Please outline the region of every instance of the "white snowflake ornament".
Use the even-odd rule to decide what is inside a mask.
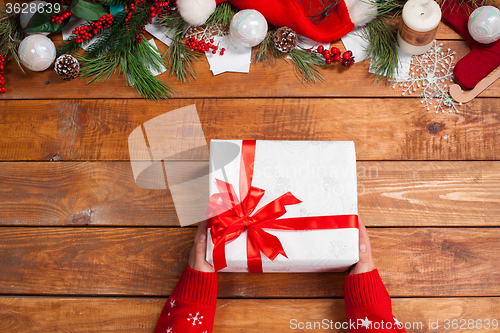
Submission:
[[[434,109],[437,114],[440,110],[443,113],[447,112],[451,113],[455,112],[460,113],[456,106],[463,105],[453,100],[448,91],[448,82],[453,82],[454,57],[455,53],[449,47],[445,52],[440,44],[436,44],[435,39],[433,45],[429,51],[421,55],[413,56],[410,68],[409,78],[401,81],[393,81],[393,88],[396,89],[396,85],[403,89],[402,95],[411,94],[418,91],[422,98],[421,103],[425,106],[428,111]]]

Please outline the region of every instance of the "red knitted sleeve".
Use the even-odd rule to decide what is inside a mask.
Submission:
[[[213,328],[216,305],[217,293],[217,273],[209,273],[196,271],[186,266],[177,284],[164,307],[159,318],[154,333],[211,333]]]
[[[403,327],[403,323],[400,323],[392,314],[391,299],[381,279],[377,270],[365,273],[346,276],[345,287],[345,305],[347,318],[349,325],[349,331],[352,333],[392,333],[397,332],[399,333],[406,332]]]

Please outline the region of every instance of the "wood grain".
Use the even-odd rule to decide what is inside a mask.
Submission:
[[[0,225],[13,226],[175,226],[179,224],[170,191],[143,189],[136,185],[129,162],[45,162],[2,162],[0,172]],[[359,212],[365,224],[371,226],[500,226],[500,162],[390,162],[362,161],[357,164]]]
[[[33,327],[37,327],[37,332],[69,332],[73,333],[114,332],[127,332],[142,333],[153,332],[157,320],[166,300],[162,298],[89,298],[85,297],[71,298],[37,297],[0,297],[0,330],[4,333],[25,333],[33,331]],[[217,304],[214,333],[265,332],[289,332],[295,323],[321,322],[325,319],[335,327],[335,323],[342,323],[346,321],[343,299],[277,299],[269,300],[253,299],[249,300],[235,299],[224,300],[220,299]],[[419,299],[393,298],[392,303],[395,317],[407,326],[407,333],[436,332],[430,328],[430,323],[438,323],[443,331],[456,333],[465,331],[458,329],[443,330],[445,319],[461,321],[498,318],[500,299],[492,297],[483,298],[471,297],[469,298],[423,298]],[[466,332],[483,333],[484,329],[467,329]],[[347,330],[338,330],[334,328],[331,332],[347,332]]]
[[[90,295],[165,296],[170,294],[181,273],[194,237],[195,228],[30,228],[2,227],[0,233],[0,295]],[[500,273],[497,254],[500,249],[500,228],[376,228],[369,230],[376,265],[391,295],[395,297],[444,296],[500,296]],[[292,298],[339,297],[343,295],[344,273],[266,274],[222,273],[219,277],[219,296],[223,298],[246,297],[270,298],[285,297]]]
[[[138,100],[86,100],[0,101],[0,131],[3,136],[0,142],[0,161],[34,160],[129,160],[128,137],[133,130],[145,122],[175,109],[195,103],[207,142],[212,139],[323,140],[351,140],[355,142],[358,160],[496,160],[500,159],[498,99],[476,99],[464,106],[460,114],[437,114],[425,110],[417,99],[236,99],[187,100],[173,100],[159,104]]]
[[[261,98],[268,97],[272,98],[291,97],[400,97],[402,92],[380,82],[374,82],[375,76],[368,72],[368,65],[361,62],[349,68],[345,68],[337,64],[326,67],[321,71],[326,81],[317,83],[312,86],[305,87],[295,75],[292,64],[281,61],[267,68],[264,63],[256,64],[255,59],[256,50],[254,50],[249,74],[239,73],[227,73],[213,77],[206,59],[202,59],[195,67],[197,71],[197,80],[184,84],[178,81],[167,72],[157,76],[175,88],[174,98],[225,98],[229,96],[233,98]],[[4,75],[8,93],[0,95],[0,100],[49,99],[98,99],[102,98],[121,99],[125,98],[142,99],[133,87],[128,87],[124,77],[117,74],[113,75],[111,79],[104,83],[95,83],[88,85],[85,80],[78,79],[70,81],[63,81],[55,72],[52,67],[43,72],[34,72],[27,70],[25,76],[12,59],[6,62],[5,68],[9,68]],[[455,40],[442,40],[443,47],[456,51],[455,61],[463,57],[470,51],[465,41]],[[497,97],[500,93],[500,82],[496,82],[482,93],[479,97]],[[343,44],[339,41],[333,44],[343,50]],[[159,51],[165,51],[161,46]]]

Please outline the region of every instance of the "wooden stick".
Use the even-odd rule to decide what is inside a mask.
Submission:
[[[449,87],[449,92],[452,98],[458,102],[463,103],[467,103],[473,99],[483,91],[487,88],[500,77],[500,69],[497,69],[494,74],[483,79],[470,91],[463,91],[458,84],[454,84]]]

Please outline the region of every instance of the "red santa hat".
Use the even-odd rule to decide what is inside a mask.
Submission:
[[[320,0],[198,0],[177,0],[177,6],[181,15],[187,23],[196,26],[204,24],[210,15],[214,11],[217,4],[227,1],[239,9],[255,9],[263,15],[269,23],[278,27],[286,26],[294,30],[299,34],[310,38],[318,42],[331,42],[340,38],[352,31],[354,27],[364,25],[374,19],[376,14],[376,7],[369,3],[369,0],[338,0],[337,4],[332,0],[332,4],[328,6],[328,1]]]

